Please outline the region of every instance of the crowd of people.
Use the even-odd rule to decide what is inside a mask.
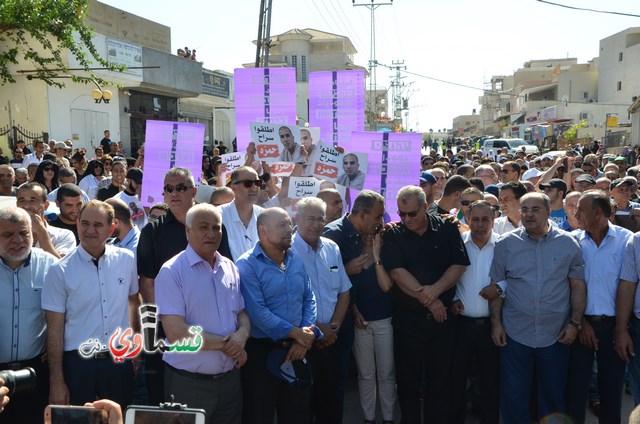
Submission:
[[[272,177],[268,164],[255,161],[255,146],[249,145],[244,164],[222,181],[218,152],[203,155],[202,175],[194,175],[186,168],[171,168],[163,177],[164,202],[145,208],[140,201],[145,149],[135,161],[118,154],[105,131],[105,141],[87,164],[64,143],[46,154],[43,142],[35,141],[30,158],[36,168],[19,182],[14,163],[0,165],[0,195],[15,197],[15,206],[0,207],[0,306],[8,316],[0,322],[0,370],[33,367],[39,377],[35,392],[13,396],[0,415],[0,422],[41,422],[46,403],[82,405],[105,397],[124,407],[131,404],[155,405],[170,400],[205,410],[208,423],[291,423],[342,423],[344,412],[344,392],[353,356],[364,423],[464,423],[471,407],[481,423],[525,423],[559,416],[581,424],[590,404],[602,423],[620,423],[625,377],[637,405],[640,399],[640,292],[640,207],[636,165],[629,154],[608,155],[600,147],[588,152],[572,150],[538,155],[500,151],[492,158],[465,146],[422,155],[415,184],[402,187],[395,197],[399,222],[389,222],[388,201],[375,191],[345,192],[333,182],[323,181],[319,194],[294,202],[287,197],[288,178]],[[140,305],[158,305],[157,339],[168,345],[191,339],[196,325],[201,342],[197,352],[147,351],[131,360],[115,361],[108,349],[115,330],[129,328],[140,334]],[[80,347],[94,339],[98,347],[87,360]],[[292,175],[303,175],[305,163],[297,163]],[[343,163],[345,174],[355,164]],[[301,145],[302,158],[310,155]]]

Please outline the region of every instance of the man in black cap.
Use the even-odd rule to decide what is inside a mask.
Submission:
[[[124,186],[124,190],[112,197],[114,198],[118,198],[124,201],[128,205],[131,212],[131,219],[136,227],[140,230],[145,226],[148,221],[146,213],[143,208],[140,198],[143,176],[143,171],[139,168],[132,168],[127,171],[126,177],[127,181]]]
[[[564,211],[563,200],[567,192],[567,184],[561,179],[555,178],[546,183],[540,184],[539,186],[550,199],[551,213],[549,218],[553,221],[560,227],[567,218],[566,212]]]
[[[580,192],[584,192],[591,189],[594,189],[596,184],[594,177],[588,174],[582,174],[576,178],[574,185],[575,190]]]

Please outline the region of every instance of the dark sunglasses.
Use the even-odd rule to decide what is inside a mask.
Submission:
[[[415,218],[418,214],[420,211],[420,209],[410,212],[405,212],[398,210],[397,212],[400,218],[404,218],[407,216],[411,218]]]
[[[104,165],[107,166],[112,166],[112,162],[105,162]]]
[[[47,167],[43,168],[43,171],[53,171],[53,168],[51,167]]]
[[[473,201],[467,200],[463,200],[460,202],[462,206],[469,206],[472,202]]]
[[[174,192],[174,190],[178,192],[179,193],[183,193],[187,191],[188,189],[192,187],[184,183],[182,183],[175,186],[175,187],[171,185],[165,185],[163,189],[165,193],[169,193],[170,194]]]
[[[240,180],[233,183],[234,184],[243,184],[245,188],[250,188],[254,185],[259,188],[261,188],[263,181],[259,179],[255,180]]]

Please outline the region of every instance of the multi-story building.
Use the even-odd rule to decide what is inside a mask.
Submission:
[[[475,114],[469,115],[462,115],[458,116],[453,119],[452,128],[452,135],[455,137],[469,137],[478,135],[479,130],[480,126],[480,115],[473,113]]]
[[[301,29],[294,28],[281,34],[270,37],[269,46],[269,67],[292,67],[296,69],[297,92],[297,115],[302,124],[308,122],[309,115],[308,104],[308,76],[309,72],[364,69],[354,63],[354,57],[357,52],[354,46],[348,37],[309,28]],[[245,63],[243,67],[254,67],[256,63]],[[385,112],[388,105],[385,99]],[[376,92],[376,100],[380,97]],[[364,106],[368,108],[369,102]]]
[[[111,130],[111,139],[123,142],[127,152],[134,152],[144,141],[147,120],[186,120],[203,122],[206,126],[205,138],[231,140],[235,133],[232,106],[232,76],[205,70],[200,62],[179,57],[171,52],[171,28],[96,1],[90,0],[87,23],[94,27],[93,43],[98,53],[109,62],[130,67],[122,73],[100,70],[93,71],[106,80],[122,87],[77,84],[68,79],[61,80],[66,85],[62,89],[48,85],[29,74],[17,72],[26,69],[23,62],[9,68],[17,82],[0,87],[0,98],[8,99],[10,108],[0,109],[0,128],[11,121],[10,125],[20,126],[35,133],[47,133],[48,137],[60,140],[71,138],[75,147],[82,147],[90,151],[99,144],[105,129]],[[187,101],[181,111],[181,99],[199,98],[207,112],[197,116]],[[112,94],[109,102],[97,102],[92,96],[92,89],[109,90]],[[64,59],[71,69],[81,66],[70,52]],[[216,114],[216,107],[222,109]],[[216,78],[209,78],[212,73]]]

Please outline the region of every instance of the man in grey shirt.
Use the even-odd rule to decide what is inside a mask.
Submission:
[[[490,274],[492,282],[506,282],[505,295],[490,302],[493,341],[501,348],[501,410],[504,423],[531,422],[529,405],[534,367],[537,380],[538,413],[540,418],[556,413],[565,413],[565,393],[570,351],[570,346],[576,338],[580,329],[586,301],[586,291],[584,279],[584,263],[579,243],[570,234],[549,225],[550,203],[549,197],[541,193],[529,193],[521,198],[520,207],[522,226],[511,232],[505,234],[496,242]]]

